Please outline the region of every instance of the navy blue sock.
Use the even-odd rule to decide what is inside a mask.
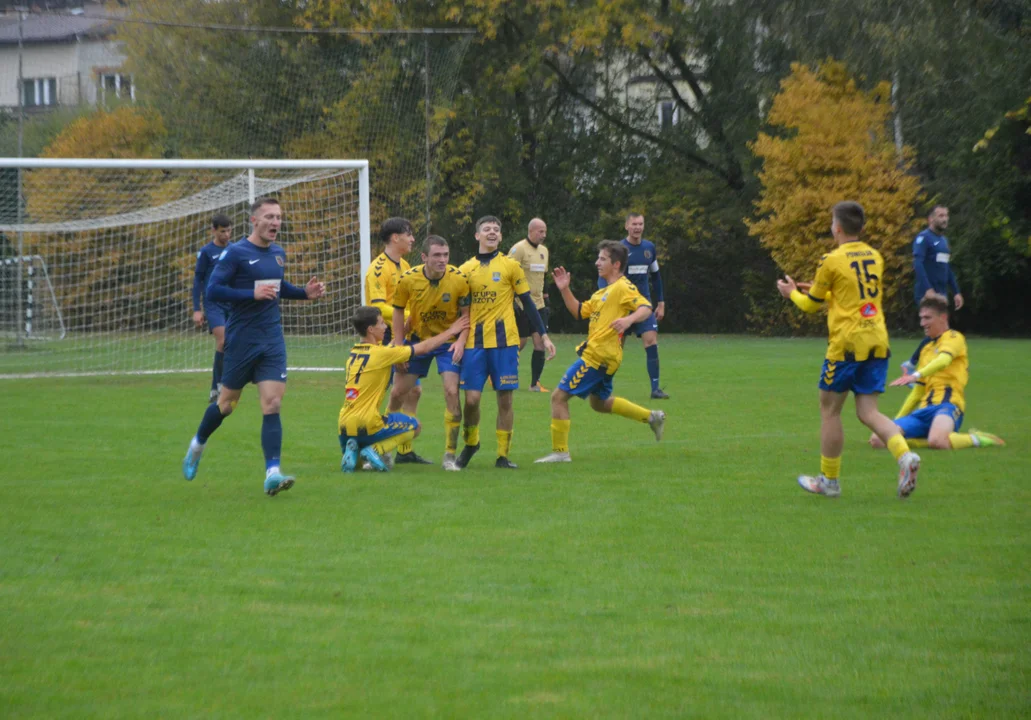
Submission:
[[[218,385],[221,381],[223,368],[224,352],[220,351],[216,351],[214,357],[212,383],[211,390],[216,390]]]
[[[652,391],[659,389],[659,364],[658,349],[657,345],[646,347],[647,365],[647,369],[651,384]]]
[[[198,442],[202,444],[206,443],[208,439],[220,426],[224,419],[218,404],[212,403],[208,405],[196,434]]]
[[[282,426],[279,413],[263,415],[261,435],[261,441],[266,463],[266,469],[279,465],[283,433]]]
[[[531,385],[538,385],[545,363],[545,352],[543,351],[533,350],[531,361]]]

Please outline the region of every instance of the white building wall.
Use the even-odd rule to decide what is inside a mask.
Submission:
[[[96,104],[99,97],[99,78],[103,71],[121,68],[126,59],[119,43],[108,41],[89,40],[76,42],[24,45],[22,51],[23,75],[25,79],[56,77],[57,104],[68,106],[85,103]],[[19,105],[18,88],[18,47],[14,45],[0,46],[0,107],[15,108]]]

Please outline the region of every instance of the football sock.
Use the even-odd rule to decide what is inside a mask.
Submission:
[[[904,436],[900,433],[890,437],[886,444],[889,450],[897,460],[903,455],[910,450],[909,446]]]
[[[511,446],[513,431],[496,430],[497,444],[497,451],[498,457],[503,457],[508,458]]]
[[[949,439],[952,450],[966,449],[979,446],[973,435],[966,433],[954,433],[949,434]]]
[[[264,415],[261,432],[261,443],[265,458],[267,470],[279,466],[283,432],[279,413]]]
[[[535,349],[532,353],[531,362],[531,386],[535,386],[539,384],[540,377],[544,368],[545,362],[545,355],[544,351]]]
[[[651,383],[651,387],[653,391],[659,389],[659,367],[658,346],[654,345],[645,348],[647,360],[647,370]]]
[[[618,415],[640,422],[647,423],[651,415],[651,411],[620,397],[614,397],[611,412]]]
[[[571,420],[567,420],[551,419],[551,426],[552,447],[554,452],[569,452],[568,439],[570,430]]]
[[[224,357],[224,352],[216,351],[214,357],[212,381],[211,390],[217,390],[222,376]]]
[[[415,436],[415,429],[404,432],[399,435],[388,438],[374,445],[373,448],[381,457],[385,456],[396,448],[406,444],[410,445]]]
[[[820,463],[821,475],[830,480],[836,480],[840,477],[841,457],[831,458],[821,455]]]
[[[200,445],[204,445],[207,441],[211,434],[213,434],[223,422],[224,418],[217,403],[211,403],[208,406],[202,418],[196,434],[196,439]]]
[[[397,450],[399,454],[405,454],[409,453],[413,451],[411,439],[403,443],[398,443]]]
[[[925,439],[921,439],[914,438],[910,439],[907,439],[907,444],[912,448],[928,448],[930,443]]]
[[[444,414],[445,434],[445,452],[453,454],[456,452],[461,423],[459,419],[446,410]]]
[[[478,445],[480,441],[479,429],[479,425],[471,426],[464,426],[464,443],[467,445]]]

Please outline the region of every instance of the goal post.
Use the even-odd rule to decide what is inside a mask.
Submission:
[[[185,372],[210,370],[214,346],[206,327],[197,329],[192,318],[192,287],[198,250],[211,240],[211,218],[220,213],[233,220],[233,243],[250,234],[249,206],[258,197],[275,197],[283,207],[283,224],[278,241],[286,250],[286,278],[301,286],[314,274],[327,283],[327,296],[313,302],[284,301],[281,306],[291,369],[341,369],[346,356],[340,347],[351,338],[350,317],[364,299],[363,276],[371,261],[369,163],[365,160],[129,160],[53,158],[39,159],[0,158],[0,173],[17,173],[22,196],[16,213],[0,207],[0,376]],[[28,330],[46,341],[27,343]],[[45,308],[46,332],[40,323]]]

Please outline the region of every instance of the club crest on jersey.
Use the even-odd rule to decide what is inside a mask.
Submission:
[[[276,256],[276,261],[279,266],[282,267],[284,266],[284,260],[282,256]]]
[[[500,282],[501,278],[501,273],[499,272],[494,272],[492,276],[494,282]]]
[[[359,395],[359,390],[356,388],[348,388],[345,393],[345,397],[347,401],[353,401],[357,399]]]
[[[644,252],[644,256],[646,259],[650,259],[652,255],[651,251],[649,250],[645,250]]]
[[[863,317],[867,318],[875,316],[877,314],[877,310],[876,306],[872,303],[867,303],[860,309],[860,313]]]
[[[441,299],[441,301],[445,303],[449,302],[451,298],[450,293],[443,293]]]

